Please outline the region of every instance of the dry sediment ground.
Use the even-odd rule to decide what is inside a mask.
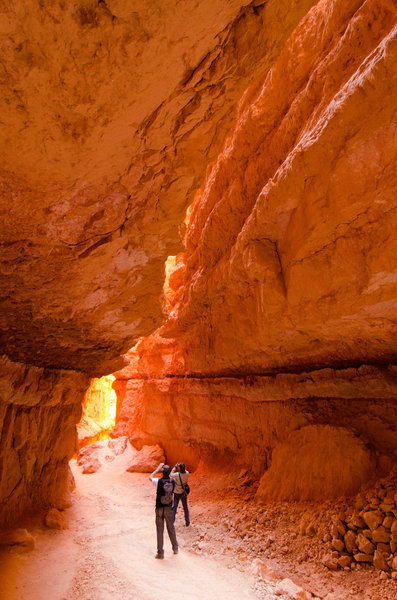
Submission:
[[[380,578],[379,572],[368,569],[350,572],[329,570],[320,562],[326,551],[323,532],[329,531],[332,518],[342,507],[343,502],[320,506],[290,504],[258,505],[253,502],[255,487],[246,473],[236,478],[219,474],[191,475],[192,492],[189,498],[192,525],[184,528],[183,509],[179,507],[176,523],[180,552],[178,556],[172,555],[168,538],[165,534],[165,561],[155,561],[154,490],[146,475],[126,473],[125,468],[130,457],[122,455],[110,463],[104,463],[97,473],[84,475],[73,460],[72,464],[77,483],[72,508],[65,511],[70,527],[62,531],[49,530],[36,523],[29,529],[36,538],[36,549],[24,554],[11,550],[0,553],[1,577],[1,600],[160,600],[171,595],[174,599],[205,600],[306,600],[317,598],[332,600],[395,600],[397,596],[397,581]],[[312,523],[310,527],[302,534],[302,523]]]
[[[221,559],[228,564],[235,564],[241,569],[259,575],[259,582],[256,587],[258,596],[265,599],[273,578],[279,580],[287,577],[309,593],[308,598],[312,596],[328,600],[397,600],[397,580],[385,579],[385,575],[368,565],[362,565],[356,570],[343,570],[331,571],[321,563],[329,551],[329,544],[322,540],[331,531],[333,518],[343,512],[348,512],[355,503],[342,500],[321,504],[275,503],[271,505],[258,505],[252,500],[257,486],[249,484],[249,476],[242,473],[240,478],[228,476],[220,477],[192,477],[192,486],[195,491],[191,496],[191,509],[195,530],[182,530],[182,538],[185,544],[195,552],[208,554]],[[178,514],[176,520],[182,519]]]

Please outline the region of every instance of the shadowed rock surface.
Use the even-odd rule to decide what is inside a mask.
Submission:
[[[116,374],[123,407],[116,431],[127,433],[137,444],[160,443],[176,460],[181,447],[190,461],[250,468],[259,476],[265,473],[257,495],[266,498],[305,500],[352,494],[369,478],[388,471],[397,460],[396,419],[396,258],[396,9],[390,2],[360,1],[348,3],[341,1],[319,2],[298,25],[270,70],[245,93],[240,103],[237,122],[227,138],[223,151],[208,169],[206,179],[188,212],[184,252],[169,260],[164,302],[169,316],[163,327],[129,351],[130,365]]]
[[[396,462],[396,223],[396,9],[392,0],[227,1],[170,3],[142,1],[130,8],[124,1],[44,2],[28,7],[20,0],[0,12],[2,132],[0,180],[0,338],[4,357],[0,405],[0,520],[13,520],[30,508],[57,506],[67,487],[67,461],[76,449],[75,428],[88,378],[117,370],[120,420],[115,433],[128,435],[138,447],[160,443],[171,463],[183,452],[187,462],[249,467],[257,479],[265,475],[258,495],[269,498],[279,476],[276,464],[299,448],[304,469],[295,485],[292,460],[283,488],[284,497],[304,498],[308,482],[317,478],[307,459],[320,439],[324,461],[331,447],[334,459],[326,487],[310,487],[313,499],[331,491],[348,495],[372,474],[386,474]],[[138,340],[124,367],[120,356]],[[339,488],[335,486],[336,474],[346,466]],[[354,474],[354,456],[361,467]]]

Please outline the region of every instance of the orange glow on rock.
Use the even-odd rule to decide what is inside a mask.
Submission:
[[[95,441],[109,439],[109,432],[115,427],[117,399],[116,394],[112,386],[115,379],[114,375],[108,375],[101,378],[95,378],[91,380],[91,383],[84,397],[82,418],[77,426],[79,445],[81,447]]]

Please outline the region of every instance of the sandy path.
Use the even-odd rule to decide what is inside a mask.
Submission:
[[[118,460],[103,466],[97,474],[82,475],[78,467],[73,465],[77,485],[72,508],[68,510],[69,529],[65,531],[50,531],[37,527],[32,532],[36,537],[36,548],[31,552],[24,554],[9,552],[3,556],[0,583],[0,600],[163,600],[169,599],[210,600],[253,600],[257,597],[252,589],[253,580],[236,569],[227,567],[219,561],[187,551],[180,542],[180,553],[173,556],[168,536],[165,532],[165,560],[155,560],[156,540],[154,520],[154,489],[145,475],[125,473],[124,460]]]

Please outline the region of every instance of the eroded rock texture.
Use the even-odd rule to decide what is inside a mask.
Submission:
[[[131,347],[138,336],[150,334],[162,321],[160,298],[163,283],[165,258],[181,249],[179,230],[187,207],[204,175],[206,167],[217,154],[235,115],[236,104],[247,84],[255,80],[277,58],[289,33],[315,0],[296,2],[288,0],[251,1],[231,0],[168,2],[141,0],[132,4],[117,0],[44,1],[32,4],[18,0],[0,8],[1,85],[0,218],[2,223],[0,245],[1,276],[0,326],[2,350],[13,360],[61,368],[71,368],[101,375],[115,369],[122,351]]]
[[[298,374],[284,373],[279,375],[218,378],[164,377],[160,378],[132,376],[131,370],[118,373],[118,395],[123,405],[115,432],[120,435],[127,435],[135,447],[160,443],[166,452],[166,459],[171,463],[183,460],[194,469],[202,462],[206,467],[225,468],[229,470],[249,469],[259,478],[272,464],[273,453],[282,456],[282,463],[278,461],[277,468],[267,472],[267,478],[257,493],[259,498],[310,499],[338,496],[355,492],[362,483],[377,472],[387,472],[397,459],[397,441],[396,368],[364,366],[358,369],[328,369]],[[329,433],[324,437],[322,427]],[[299,469],[296,461],[299,456]]]
[[[0,7],[0,140],[0,339],[2,350],[17,366],[10,364],[10,381],[18,371],[18,401],[7,393],[0,407],[8,416],[4,422],[0,449],[2,514],[17,515],[35,500],[52,498],[57,480],[61,489],[68,458],[72,451],[72,432],[78,409],[70,387],[82,398],[82,377],[62,369],[78,370],[93,375],[106,374],[123,364],[119,355],[136,341],[137,337],[151,333],[162,321],[161,297],[166,257],[182,250],[180,232],[186,209],[203,179],[208,163],[216,157],[235,118],[237,103],[245,88],[267,70],[280,53],[288,35],[316,0],[214,0],[174,2],[105,0],[53,1],[27,2],[16,0]],[[42,372],[40,386],[47,377],[57,380],[56,396],[23,387],[23,363],[37,366],[39,371],[26,367],[26,377]],[[24,425],[22,438],[19,421]]]
[[[119,428],[139,445],[162,442],[171,458],[184,452],[187,462],[224,462],[227,457],[261,475],[265,469],[277,479],[276,465],[302,443],[328,439],[335,456],[331,471],[336,474],[344,456],[358,459],[359,473],[342,479],[337,493],[349,493],[367,477],[372,465],[383,471],[394,461],[396,420],[394,397],[396,251],[395,221],[396,11],[393,0],[253,0],[125,3],[121,0],[25,3],[17,0],[0,12],[2,131],[0,179],[0,340],[10,374],[2,404],[1,497],[10,517],[30,506],[34,497],[45,502],[65,487],[66,462],[72,451],[72,435],[85,380],[75,369],[95,376],[119,368],[119,355],[140,337],[150,334],[162,321],[160,298],[168,254],[164,304],[169,320],[130,353],[131,364],[118,374],[120,394],[126,393]],[[298,482],[294,489],[284,485],[285,495],[303,497]],[[265,498],[272,486],[266,477],[260,487]],[[186,227],[185,252],[181,252],[180,235]],[[184,224],[185,210],[201,182]],[[326,490],[334,488],[335,478],[329,477]],[[317,477],[308,470],[301,477]]]
[[[0,362],[0,423],[1,441],[0,464],[0,526],[15,521],[23,512],[36,511],[49,506],[64,508],[69,504],[69,469],[68,462],[77,448],[76,425],[81,415],[81,399],[89,381],[88,377],[80,373],[39,368],[11,362],[3,356]]]
[[[349,365],[367,362],[383,364],[396,358],[396,287],[397,283],[396,190],[396,12],[392,1],[320,2],[295,30],[278,60],[262,81],[248,90],[242,100],[237,124],[229,137],[223,152],[210,168],[204,187],[199,191],[190,210],[186,239],[187,251],[179,262],[176,289],[167,336],[176,336],[183,349],[186,369],[196,373],[255,373],[278,369],[301,369],[316,366]]]
[[[164,299],[169,321],[154,335],[141,341],[130,353],[130,365],[118,374],[120,396],[126,395],[119,428],[137,444],[163,442],[171,462],[182,455],[191,463],[233,460],[234,464],[252,468],[259,475],[272,465],[257,491],[260,497],[306,498],[353,493],[370,475],[389,468],[396,460],[396,371],[391,365],[396,359],[396,96],[396,8],[391,1],[320,1],[298,25],[270,70],[242,96],[237,123],[218,158],[208,169],[205,183],[196,196],[187,216],[186,251],[169,260]],[[321,465],[328,470],[327,477],[321,477]],[[316,461],[309,458],[317,451]]]

